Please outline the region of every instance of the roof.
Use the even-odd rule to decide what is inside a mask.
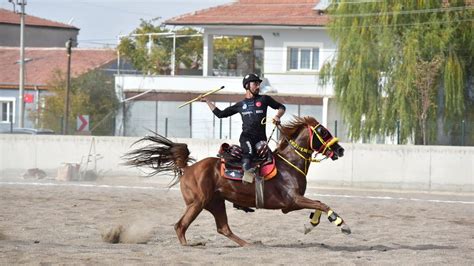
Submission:
[[[65,72],[67,71],[67,56],[65,48],[25,48],[25,87],[31,87],[34,85],[45,87],[55,71],[58,70]],[[109,63],[117,58],[115,50],[111,49],[72,48],[71,63],[71,77],[77,77],[93,69],[95,69]],[[11,88],[13,86],[17,87],[19,83],[19,65],[20,49],[17,47],[0,47],[0,87],[6,87]]]
[[[53,21],[33,16],[27,14],[25,17],[25,25],[30,26],[48,27],[61,28],[79,30],[79,28],[63,23]],[[0,8],[0,24],[7,24],[20,25],[20,15],[9,10]]]
[[[165,24],[174,25],[197,25],[201,26],[208,25],[262,25],[285,26],[324,26],[329,22],[329,17],[315,7],[321,0],[240,0],[235,2],[198,11],[169,19],[165,21]]]

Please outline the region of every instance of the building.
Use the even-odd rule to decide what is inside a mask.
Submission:
[[[73,41],[74,46],[77,46],[77,37],[80,30],[74,26],[49,20],[25,14],[25,36],[24,43],[25,47],[64,47],[67,40],[71,38]],[[20,14],[4,9],[0,8],[0,46],[9,46],[16,47],[20,46]]]
[[[172,26],[190,26],[202,29],[203,35],[203,53],[202,76],[152,76],[118,75],[116,79],[116,89],[126,103],[121,116],[117,117],[117,135],[143,135],[148,133],[148,129],[173,137],[213,138],[238,138],[241,132],[240,117],[234,116],[230,119],[219,120],[215,118],[204,103],[193,103],[179,109],[178,105],[197,96],[206,91],[223,86],[227,87],[212,98],[222,108],[242,99],[243,89],[241,84],[243,75],[249,72],[256,72],[264,78],[263,92],[272,96],[287,106],[287,113],[283,120],[291,119],[292,115],[302,116],[307,115],[314,116],[334,132],[342,128],[336,129],[340,117],[331,98],[333,94],[332,88],[320,86],[318,74],[323,63],[335,54],[336,45],[329,37],[324,28],[329,19],[324,13],[327,1],[311,0],[297,0],[293,1],[277,0],[241,0],[232,3],[194,12],[167,20],[165,23]],[[246,62],[237,62],[236,66],[229,66],[226,70],[213,65],[215,58],[213,44],[217,38],[231,38],[237,36],[251,39],[253,49],[251,59]],[[274,114],[269,110],[269,116]]]
[[[72,39],[72,47],[77,47],[77,37],[80,30],[74,26],[33,16],[25,15],[25,61],[24,110],[24,127],[31,128],[37,128],[37,121],[30,120],[30,113],[46,107],[43,100],[48,93],[48,86],[55,72],[59,71],[63,73],[67,73],[67,54],[65,46],[66,41]],[[19,125],[19,78],[20,56],[20,14],[4,9],[0,9],[0,131],[4,131]],[[71,59],[71,78],[78,77],[93,69],[99,68],[113,72],[109,69],[116,69],[116,52],[112,49],[91,49],[73,48]]]
[[[24,127],[31,128],[36,128],[36,122],[29,119],[29,113],[45,107],[43,99],[48,93],[48,85],[57,70],[66,73],[67,69],[67,54],[65,48],[25,48],[25,62],[24,111]],[[19,47],[0,47],[0,131],[7,130],[11,127],[16,127],[19,123],[19,82]],[[93,69],[101,68],[104,69],[115,68],[116,60],[116,54],[115,50],[109,49],[90,49],[73,48],[71,59],[71,77],[77,77]]]

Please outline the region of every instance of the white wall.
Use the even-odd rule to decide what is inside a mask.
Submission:
[[[145,91],[150,90],[166,92],[195,93],[200,93],[220,88],[222,86],[226,87],[218,93],[242,94],[242,77],[213,77],[191,76],[154,76],[132,75],[120,75],[115,77],[116,91],[119,92],[122,90],[127,91]]]
[[[342,187],[362,187],[408,189],[474,192],[474,147],[428,146],[378,145],[341,143],[346,151],[344,157],[336,161],[326,160],[318,164],[311,165],[307,180],[320,184]],[[88,155],[93,137],[87,136],[41,136],[19,135],[0,135],[0,177],[20,176],[27,168],[39,168],[46,171],[49,175],[54,177],[58,168],[65,162],[79,163]],[[143,175],[137,169],[123,166],[121,156],[131,149],[130,145],[139,138],[125,137],[95,137],[96,151],[104,157],[98,161],[98,170],[105,175],[121,175],[132,176]],[[208,140],[196,139],[171,139],[180,142],[187,143],[193,157],[199,160],[211,156],[215,156],[222,141],[213,139]]]

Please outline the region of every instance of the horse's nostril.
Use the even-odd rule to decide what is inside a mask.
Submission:
[[[338,150],[338,153],[339,157],[345,156],[344,155],[344,150],[341,146]]]

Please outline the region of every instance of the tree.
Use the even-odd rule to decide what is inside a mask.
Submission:
[[[128,37],[122,38],[118,48],[121,55],[131,61],[135,68],[145,73],[154,74],[170,74],[172,66],[173,36],[169,30],[162,24],[154,25],[158,19],[151,20],[141,20],[140,26],[131,33],[134,34],[144,34],[141,36]],[[237,66],[239,57],[250,65],[253,50],[252,37],[223,37],[214,39],[214,67],[222,70],[235,69]],[[194,36],[199,33],[191,28],[183,28],[174,32],[180,37],[176,38],[175,63],[175,74],[179,74],[181,67],[188,69],[201,69],[203,60],[203,41],[201,36]],[[169,33],[169,35],[155,36],[151,37],[151,47],[149,46],[150,38],[145,34],[150,33],[158,33],[162,34]]]
[[[214,60],[213,64],[215,68],[222,70],[235,69],[238,63],[238,57],[241,56],[245,62],[249,62],[252,56],[253,48],[252,43],[253,39],[250,37],[223,37],[221,38],[214,39]]]
[[[122,38],[118,47],[120,54],[130,60],[136,69],[146,73],[155,74],[170,74],[172,66],[173,39],[171,34],[154,36],[149,37],[144,34],[152,33],[158,33],[162,34],[171,33],[163,24],[155,25],[156,18],[149,21],[141,20],[140,26],[131,33],[134,34],[143,34],[132,38],[128,37]],[[198,69],[202,64],[202,56],[203,44],[202,37],[197,36],[190,36],[198,33],[195,29],[186,28],[175,31],[177,36],[182,36],[176,39],[175,62],[175,72],[177,74],[181,65],[189,69]],[[191,35],[188,37],[182,37],[184,35]]]
[[[468,80],[472,79],[474,62],[474,35],[473,8],[466,1],[458,0],[451,1],[425,0],[402,0],[398,1],[347,2],[337,1],[328,10],[331,20],[328,26],[329,33],[338,45],[337,57],[326,63],[321,71],[322,84],[333,83],[336,99],[339,103],[353,139],[370,138],[380,134],[396,135],[396,121],[400,121],[401,140],[405,142],[414,136],[415,143],[425,143],[436,139],[436,118],[441,115],[445,121],[460,121],[474,111],[473,100],[468,97],[470,88]]]
[[[187,35],[192,37],[185,38],[181,37],[176,39],[176,56],[175,73],[179,74],[179,68],[181,64],[188,69],[197,69],[202,68],[203,58],[203,41],[201,36],[191,36],[199,34],[196,30],[189,28],[185,28],[177,31],[177,35]]]
[[[416,112],[417,110],[416,117],[418,120],[419,125],[418,125],[421,129],[422,144],[424,145],[428,144],[427,139],[428,130],[427,126],[428,118],[431,109],[437,105],[433,102],[435,97],[433,97],[436,93],[435,87],[439,73],[441,65],[441,61],[439,57],[435,57],[431,61],[427,62],[420,59],[416,68],[416,72],[415,74],[416,78],[414,82],[418,92],[418,101],[412,102],[417,105],[412,107]]]
[[[101,70],[94,70],[71,80],[70,107],[70,115],[69,119],[68,132],[76,132],[75,123],[77,115],[89,115],[90,128],[92,135],[113,135],[114,131],[114,126],[113,122],[115,113],[118,107],[118,100],[115,94],[113,82],[113,77],[105,75]],[[61,132],[64,115],[64,102],[66,91],[66,77],[64,73],[60,71],[56,71],[48,84],[49,90],[49,95],[45,96],[45,108],[39,109],[39,111],[31,114],[33,119],[37,118],[39,122],[40,127],[53,129],[57,132]]]

